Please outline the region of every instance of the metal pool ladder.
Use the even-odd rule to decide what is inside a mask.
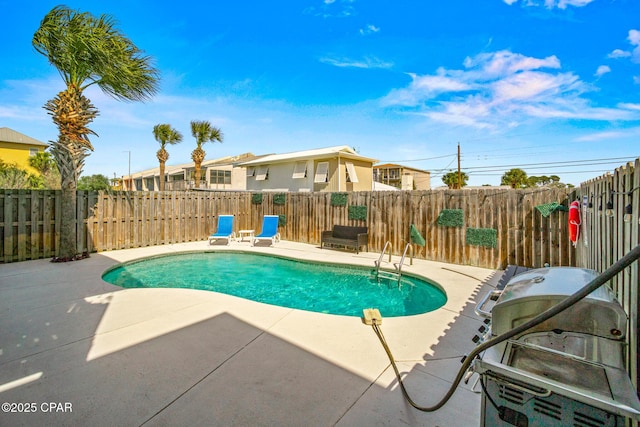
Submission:
[[[376,265],[375,274],[376,279],[384,278],[389,279],[396,280],[399,288],[400,285],[402,270],[407,253],[410,247],[410,243],[407,243],[403,252],[401,259],[399,263],[393,263],[395,271],[380,270],[383,258],[388,247],[389,247],[389,262],[391,262],[391,242],[387,241],[385,244],[378,260],[374,261],[375,267]]]

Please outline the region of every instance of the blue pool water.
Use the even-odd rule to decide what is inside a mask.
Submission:
[[[377,280],[372,276],[373,268],[314,263],[263,255],[233,252],[195,252],[157,257],[122,264],[106,271],[102,278],[112,284],[126,288],[182,288],[215,291],[269,304],[316,312],[353,316],[361,316],[364,308],[378,308],[384,317],[393,317],[419,314],[435,310],[446,303],[446,295],[437,285],[409,276],[404,275],[399,289],[396,281]]]

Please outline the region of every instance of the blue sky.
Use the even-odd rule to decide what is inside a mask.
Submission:
[[[116,17],[119,28],[153,59],[162,77],[160,93],[146,103],[120,103],[91,88],[86,94],[101,112],[91,127],[100,136],[92,140],[95,150],[87,160],[83,174],[123,175],[128,172],[130,151],[132,172],[155,167],[158,144],[151,135],[154,124],[168,123],[183,133],[183,143],[169,147],[169,164],[187,163],[196,144],[189,127],[190,120],[208,120],[223,131],[224,143],[203,145],[209,159],[249,152],[256,154],[279,153],[338,145],[354,146],[364,156],[432,171],[432,186],[442,185],[440,175],[457,166],[457,144],[461,144],[461,168],[470,175],[469,185],[498,184],[505,170],[518,166],[531,175],[559,175],[562,182],[578,185],[640,156],[640,2],[633,0],[494,0],[472,1],[293,0],[241,2],[221,1],[67,1],[69,8]],[[42,106],[63,88],[59,74],[31,45],[31,39],[43,16],[58,3],[44,0],[26,3],[0,0],[5,41],[0,45],[3,61],[0,71],[0,127],[6,126],[45,142],[56,138],[57,131]]]

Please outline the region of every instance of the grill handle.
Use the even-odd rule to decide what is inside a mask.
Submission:
[[[538,388],[534,389],[528,385],[523,385],[517,384],[501,376],[492,375],[492,373],[488,373],[495,381],[517,390],[542,398],[548,397],[552,394],[551,390],[546,389],[542,388]]]
[[[479,303],[476,306],[474,311],[478,315],[485,318],[491,318],[491,310],[485,310],[485,306],[489,300],[496,301],[502,292],[501,290],[497,290],[492,290],[486,293]]]

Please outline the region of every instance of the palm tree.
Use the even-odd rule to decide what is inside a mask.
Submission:
[[[93,149],[88,135],[96,135],[88,126],[98,114],[97,110],[83,93],[86,88],[95,84],[106,94],[116,99],[128,101],[141,101],[149,98],[157,92],[159,77],[157,70],[151,66],[151,58],[145,55],[123,34],[116,28],[114,19],[106,14],[96,17],[88,13],[81,13],[62,6],[57,6],[45,15],[33,37],[32,43],[37,52],[45,56],[58,71],[67,87],[43,106],[51,116],[59,131],[57,140],[52,142],[51,151],[58,166],[61,177],[61,207],[60,244],[57,258],[62,261],[73,259],[77,256],[76,229],[76,196],[77,182],[82,170],[85,159]]]
[[[206,154],[202,147],[203,144],[208,141],[215,142],[217,141],[222,143],[223,139],[223,135],[220,129],[211,125],[208,121],[191,121],[192,136],[196,138],[196,142],[197,146],[194,150],[191,155],[195,165],[195,188],[199,188],[201,173],[201,164],[204,159]]]
[[[154,138],[160,143],[161,147],[157,152],[157,156],[159,163],[160,175],[159,190],[164,192],[165,184],[165,166],[166,162],[169,158],[169,154],[164,147],[168,144],[176,144],[182,141],[183,136],[180,132],[174,129],[168,124],[159,124],[154,126],[153,131]]]
[[[52,189],[59,189],[60,185],[60,174],[58,170],[57,165],[51,153],[44,151],[39,152],[28,158],[28,162],[31,167],[39,172],[44,183],[45,188]]]
[[[459,189],[467,185],[467,182],[469,178],[465,172],[460,172],[460,174],[456,171],[452,171],[443,175],[442,178],[443,183],[451,189]],[[462,181],[459,183],[458,181]]]
[[[517,168],[513,168],[503,174],[501,178],[501,185],[508,185],[515,189],[516,188],[524,188],[528,186],[529,180],[527,174],[524,170]]]
[[[51,153],[44,151],[38,151],[37,153],[29,157],[28,160],[29,166],[33,168],[43,175],[47,174],[49,172],[56,167],[56,164]]]

